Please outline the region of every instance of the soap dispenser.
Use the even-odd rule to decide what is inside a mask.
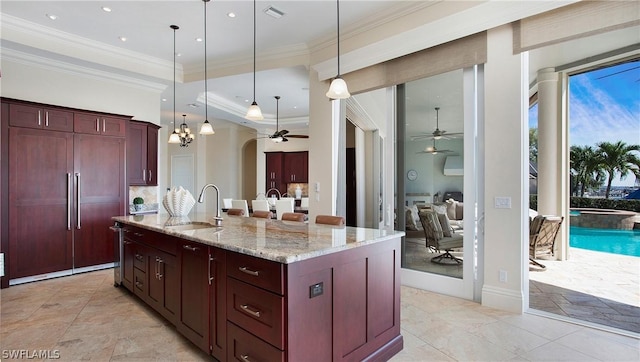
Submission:
[[[297,185],[295,191],[295,198],[297,199],[301,199],[302,194],[302,190],[300,186],[301,185]]]

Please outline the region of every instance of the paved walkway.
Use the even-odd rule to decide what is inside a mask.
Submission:
[[[545,271],[535,271],[530,268],[530,308],[637,333],[640,333],[640,257],[627,256],[572,248],[570,252],[570,259],[565,261],[540,260],[547,267]]]

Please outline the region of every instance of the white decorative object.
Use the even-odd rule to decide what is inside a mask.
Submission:
[[[301,199],[302,194],[302,190],[300,186],[298,185],[297,184],[295,191],[295,198],[297,199]]]
[[[195,200],[191,193],[187,190],[182,187],[174,188],[166,193],[163,200],[163,205],[169,214],[169,215],[173,217],[177,217],[186,216],[190,211],[195,204]]]

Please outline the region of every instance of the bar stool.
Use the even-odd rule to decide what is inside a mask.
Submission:
[[[317,215],[315,221],[316,224],[322,224],[339,226],[343,226],[345,225],[345,221],[344,217],[340,216],[326,215]]]
[[[306,215],[302,213],[286,212],[282,214],[282,216],[281,220],[286,221],[290,221],[303,222],[305,221],[305,217]]]
[[[232,208],[227,210],[227,215],[232,216],[244,216],[244,210],[242,209],[236,208]]]
[[[254,210],[252,216],[258,218],[272,219],[272,214],[270,211],[258,210]]]

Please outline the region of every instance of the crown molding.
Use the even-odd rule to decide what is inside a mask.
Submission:
[[[8,48],[3,48],[0,61],[10,61],[15,63],[56,72],[60,72],[82,77],[111,82],[117,84],[140,89],[157,93],[162,93],[168,85],[126,76],[83,66],[40,56]]]
[[[147,55],[102,43],[27,21],[4,13],[0,13],[1,25],[1,39],[7,40],[67,57],[75,58],[85,61],[161,79],[168,80],[173,80],[173,63],[162,59],[151,57]]]
[[[351,121],[356,126],[364,131],[372,131],[377,129],[378,127],[364,108],[357,100],[355,97],[351,97],[346,100],[346,108],[347,116]]]

